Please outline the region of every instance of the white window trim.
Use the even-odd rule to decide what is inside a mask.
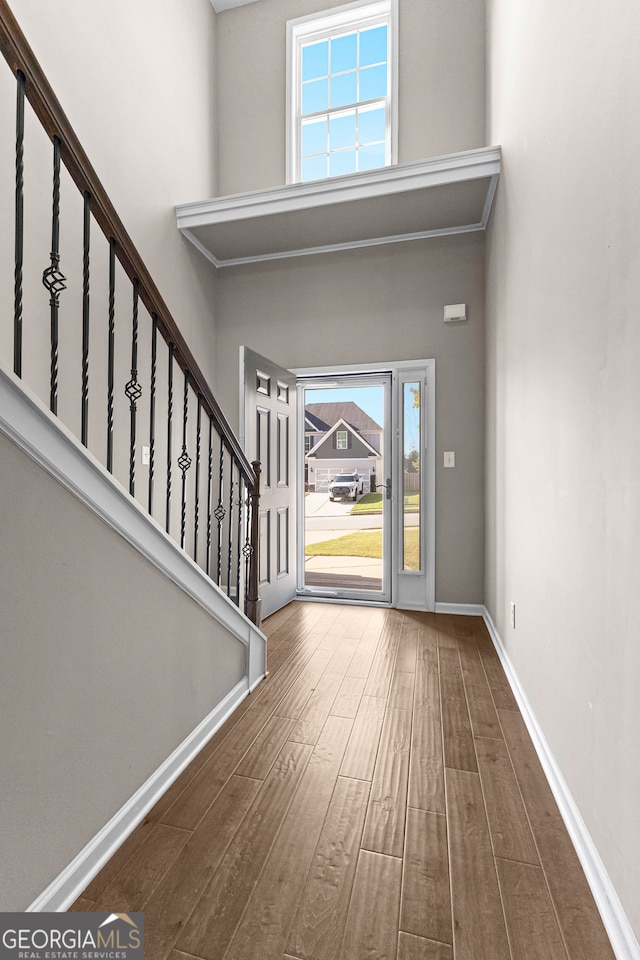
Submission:
[[[336,430],[336,449],[344,450],[348,449],[348,430]],[[344,443],[344,445],[341,444]]]
[[[392,0],[356,0],[356,2],[287,21],[286,61],[286,184],[300,182],[298,121],[300,88],[298,77],[299,52],[302,42],[307,42],[314,34],[337,30],[356,21],[359,27],[370,18],[374,20],[382,16],[389,19],[390,83],[389,110],[389,140],[391,165],[398,163],[398,1]]]

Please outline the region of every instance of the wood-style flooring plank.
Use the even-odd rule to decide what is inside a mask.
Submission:
[[[458,651],[448,647],[441,647],[439,653],[441,696],[441,705],[443,729],[444,759],[445,766],[477,773],[477,765],[471,725],[462,676]]]
[[[347,675],[367,680],[382,634],[386,618],[386,611],[379,611],[385,615],[374,619],[370,618],[360,640],[360,642],[347,670]]]
[[[415,674],[399,671],[396,664],[388,697],[388,707],[392,709],[399,709],[412,710],[415,679]]]
[[[272,716],[266,723],[235,770],[236,775],[259,780],[264,780],[288,738],[296,721],[278,716]]]
[[[144,842],[136,851],[128,863],[126,871],[122,869],[97,899],[95,906],[95,911],[124,912],[142,911],[145,905],[190,838],[190,832],[162,824],[156,824]]]
[[[326,818],[286,947],[287,953],[298,957],[302,960],[334,960],[339,954],[344,932],[370,788],[370,784],[365,781],[338,778]]]
[[[219,866],[229,846],[262,785],[261,781],[232,776],[229,780],[169,871],[145,906],[145,960],[163,960],[168,954]]]
[[[94,902],[83,897],[80,897],[68,908],[68,912],[94,912]]]
[[[346,675],[339,689],[338,694],[334,702],[330,713],[335,716],[341,716],[355,719],[363,695],[366,682],[364,678],[355,677]]]
[[[362,849],[358,859],[342,950],[339,956],[343,960],[396,960],[397,949],[402,865],[401,859],[385,856]]]
[[[491,836],[495,855],[503,858],[521,861],[532,864],[539,864],[539,859],[526,812],[505,743],[501,740],[490,740],[476,739],[476,749],[480,774],[485,800]]]
[[[403,853],[411,737],[411,712],[406,710],[387,709],[377,757],[362,844],[364,849],[400,858]]]
[[[497,866],[512,954],[520,960],[567,960],[566,952],[542,869],[538,866],[506,860],[497,859]]]
[[[319,680],[291,733],[290,738],[293,741],[315,745],[321,733],[323,727],[328,717],[345,674],[332,674],[326,673]]]
[[[471,723],[474,736],[502,739],[502,732],[496,711],[493,699],[475,640],[463,641],[459,640],[459,654]]]
[[[397,654],[396,669],[402,672],[414,673],[416,668],[416,664],[418,645],[418,624],[414,622],[409,615],[405,619],[403,626]]]
[[[483,623],[478,629],[476,640],[491,692],[497,709],[518,709],[517,703],[514,696],[493,643]]]
[[[325,725],[256,885],[248,901],[246,909],[225,956],[225,960],[255,960],[258,942],[260,960],[280,960],[321,832],[336,783],[339,769],[353,723],[348,718],[330,717]]]
[[[155,823],[146,817],[135,829],[116,851],[82,893],[84,898],[95,902],[126,866],[138,848],[143,845],[145,841],[153,831]]]
[[[439,700],[424,700],[418,705],[417,698],[413,716],[408,801],[409,806],[441,814],[445,812],[444,768],[442,750],[442,730]]]
[[[453,920],[454,953],[456,960],[511,960],[495,864],[480,782],[479,774],[457,769],[445,769]]]
[[[371,780],[373,776],[375,765],[386,708],[386,701],[382,698],[363,696],[354,723],[350,740],[340,772],[341,776],[354,779]]]
[[[451,898],[450,890],[446,818],[442,815],[409,808],[407,814],[400,924],[401,930],[431,940],[452,944]]]
[[[312,746],[296,743],[287,743],[256,797],[242,824],[229,846],[218,869],[197,904],[176,944],[178,949],[209,960],[219,960],[233,936],[244,911],[245,906],[263,867],[313,750]]]
[[[317,650],[289,688],[275,708],[275,713],[279,716],[298,720],[315,686],[325,671],[331,656],[331,652],[327,650]]]
[[[398,945],[398,955],[397,960],[454,960],[453,955],[453,949],[450,945],[428,940],[402,932],[400,931]]]
[[[378,645],[370,670],[365,689],[365,696],[387,698],[393,673],[401,630],[401,619],[396,615],[397,611],[390,611],[385,629]]]
[[[436,614],[421,614],[418,623],[417,646],[417,654],[418,660],[424,659],[430,657],[437,657],[438,646],[437,641]]]
[[[574,848],[562,819],[521,715],[518,711],[498,710],[506,742],[520,788],[560,926],[570,960],[613,960],[614,954]]]

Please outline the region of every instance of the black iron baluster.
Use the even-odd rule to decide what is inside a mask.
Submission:
[[[222,553],[222,523],[226,514],[226,511],[223,505],[223,487],[224,465],[224,445],[222,435],[220,441],[219,483],[219,498],[217,506],[214,513],[218,525],[217,538],[217,577],[216,582],[220,586],[221,575]]]
[[[91,209],[91,198],[89,193],[85,191],[84,196],[83,245],[83,286],[82,309],[82,390],[81,413],[81,442],[86,448],[88,441],[88,396],[89,374],[89,327],[90,305],[90,231]]]
[[[246,538],[242,549],[242,553],[245,559],[245,580],[244,603],[244,612],[246,613],[248,609],[249,592],[250,584],[250,560],[253,553],[253,547],[251,542],[252,506],[252,502],[250,489],[245,485],[246,526]]]
[[[184,549],[186,526],[186,474],[191,465],[192,461],[187,452],[186,440],[187,434],[188,398],[189,374],[185,370],[184,378],[183,419],[183,429],[182,452],[177,462],[182,472],[181,520],[181,538],[180,545]]]
[[[166,532],[169,533],[170,527],[170,510],[172,483],[172,424],[173,402],[173,367],[174,347],[173,343],[169,343],[168,364],[168,400],[167,423],[167,475],[166,498]]]
[[[243,492],[243,483],[239,466],[238,468],[238,513],[237,536],[236,582],[236,604],[240,609],[240,586],[241,564],[242,551],[241,550],[242,524]]]
[[[50,258],[50,265],[43,273],[42,281],[50,294],[51,336],[50,389],[50,410],[57,415],[58,361],[59,296],[66,287],[65,277],[58,268],[60,260],[59,245],[60,221],[60,153],[61,143],[59,137],[53,136],[53,192],[52,215],[52,240]]]
[[[206,574],[210,575],[210,555],[212,524],[212,512],[211,508],[212,498],[212,467],[213,461],[212,457],[213,451],[212,441],[213,425],[211,417],[209,417],[209,435],[208,458],[208,464],[207,503],[207,528],[206,551]]]
[[[155,466],[155,410],[156,388],[157,348],[157,329],[158,319],[156,313],[152,313],[151,355],[150,394],[150,416],[149,433],[150,437],[149,454],[149,474],[148,497],[148,512],[152,516],[153,498],[153,489]]]
[[[15,256],[14,279],[14,372],[18,377],[22,377],[22,284],[24,237],[24,126],[25,76],[18,70],[17,79],[16,127],[15,188]]]
[[[109,238],[109,283],[108,306],[108,377],[107,410],[107,469],[111,474],[113,471],[113,437],[114,415],[114,358],[115,308],[115,238]]]
[[[195,485],[194,522],[194,552],[193,559],[197,564],[198,550],[199,512],[200,476],[201,446],[201,426],[202,398],[201,394],[198,394],[197,422],[196,443],[196,462]]]
[[[229,497],[229,512],[228,535],[227,575],[227,594],[231,599],[231,578],[232,560],[233,538],[233,507],[234,503],[233,499],[234,491],[233,460],[230,456],[229,472],[230,474]]]
[[[132,331],[131,380],[127,383],[124,391],[130,402],[130,446],[129,469],[129,492],[133,497],[135,493],[135,463],[136,441],[136,424],[137,402],[142,394],[142,389],[137,379],[138,318],[138,281],[134,280],[133,287]]]

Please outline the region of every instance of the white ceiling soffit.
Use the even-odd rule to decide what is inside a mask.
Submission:
[[[180,205],[176,208],[178,228],[217,268],[270,260],[484,230],[488,221],[500,171],[500,147],[489,147],[422,161],[395,165],[373,171]]]
[[[218,13],[250,3],[256,2],[256,0],[211,0],[215,12]]]

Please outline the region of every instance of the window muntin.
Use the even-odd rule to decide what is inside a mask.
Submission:
[[[348,449],[348,435],[346,430],[336,431],[336,449]]]
[[[289,22],[290,83],[289,112],[290,146],[289,181],[308,181],[379,168],[395,161],[392,87],[393,83],[393,36],[391,10],[393,0],[381,0],[375,3],[353,4],[339,12]]]

